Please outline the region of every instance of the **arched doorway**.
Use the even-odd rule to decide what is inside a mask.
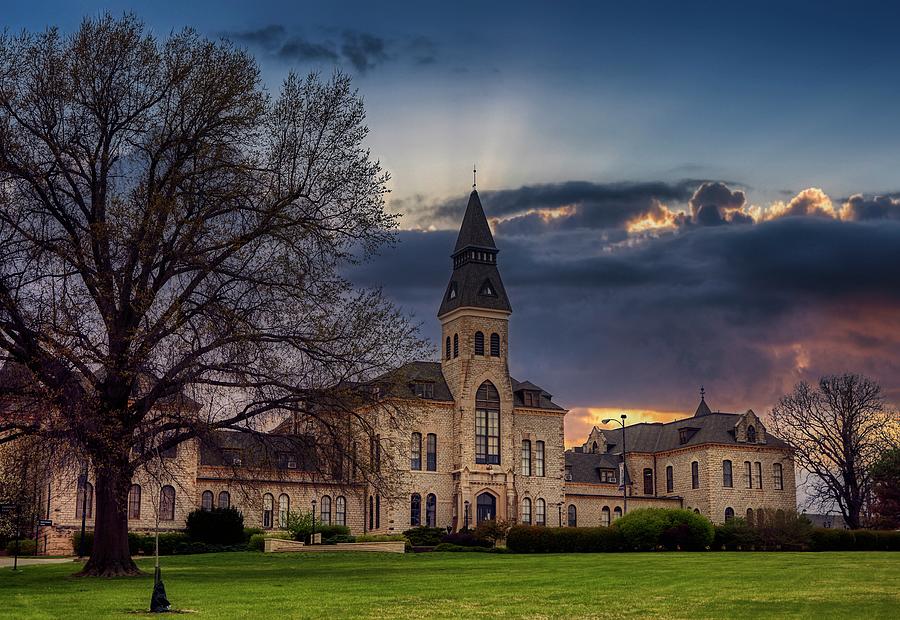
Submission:
[[[477,511],[476,513],[477,523],[487,520],[496,520],[496,498],[491,493],[485,492],[477,496]]]

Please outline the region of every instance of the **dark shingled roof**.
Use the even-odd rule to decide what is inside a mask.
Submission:
[[[453,398],[442,372],[440,363],[436,362],[414,361],[387,372],[376,378],[374,382],[386,388],[390,396],[407,398],[416,396],[413,385],[417,382],[428,382],[434,384],[434,398],[425,400],[432,400],[444,402],[453,402]]]
[[[439,317],[460,307],[474,307],[512,312],[511,306],[498,270],[496,260],[497,250],[477,192],[473,191],[470,196],[453,255],[454,261],[454,269],[442,299],[438,313]],[[486,251],[491,257],[491,261],[476,260],[465,257],[465,252],[472,249]],[[484,294],[483,290],[488,282],[493,294]]]
[[[239,451],[243,467],[251,467],[287,469],[287,464],[279,458],[281,454],[293,454],[296,458],[298,471],[314,471],[317,463],[314,438],[300,435],[290,435],[250,433],[235,431],[215,431],[200,441],[200,466],[230,466],[225,457],[228,451]]]
[[[627,452],[645,452],[649,453],[673,450],[681,447],[712,443],[743,445],[737,442],[734,435],[734,427],[742,414],[717,412],[668,423],[641,423],[627,426],[625,441]],[[607,439],[607,450],[614,453],[621,451],[621,428],[602,431]],[[787,444],[766,430],[766,443],[761,445],[769,447],[788,448]],[[685,444],[680,443],[679,432],[680,428],[689,428],[697,430]]]
[[[694,417],[699,417],[711,414],[711,411],[706,403],[704,398],[701,398],[701,401],[697,408],[695,412]]]
[[[511,377],[510,378],[514,395],[514,404],[517,406],[525,406],[523,396],[521,390],[540,391],[540,404],[536,407],[530,404],[529,407],[562,411],[566,410],[552,401],[552,395],[547,392],[538,386],[528,381],[520,382]]]
[[[599,469],[612,469],[618,474],[620,460],[619,456],[608,453],[591,453],[577,452],[569,450],[565,452],[566,473],[571,475],[571,482],[582,483],[601,483]]]

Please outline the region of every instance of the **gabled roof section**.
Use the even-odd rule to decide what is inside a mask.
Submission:
[[[473,190],[470,195],[466,210],[454,250],[454,254],[468,247],[497,250],[496,246],[479,197],[477,191]]]
[[[413,386],[418,382],[430,383],[434,384],[433,397],[427,400],[446,402],[453,402],[453,397],[443,375],[440,362],[413,361],[387,372],[376,378],[374,382],[384,387],[386,391],[385,395],[400,398],[417,398]]]
[[[695,412],[694,417],[699,417],[712,414],[712,413],[705,401],[705,397],[701,396],[701,401],[698,406]]]
[[[552,401],[552,395],[545,390],[529,381],[520,382],[511,377],[510,378],[514,395],[514,406],[525,407],[522,391],[540,392],[539,405],[529,405],[529,407],[559,411],[567,411]]]

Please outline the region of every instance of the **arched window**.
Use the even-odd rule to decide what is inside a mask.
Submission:
[[[531,475],[531,440],[522,440],[521,457],[521,465],[522,475],[529,476]]]
[[[411,449],[410,468],[411,470],[420,471],[422,468],[422,435],[418,431],[411,434]]]
[[[569,504],[567,511],[567,519],[569,527],[577,527],[577,510],[575,504]]]
[[[546,504],[545,499],[539,498],[535,502],[535,524],[539,526],[546,526]]]
[[[426,527],[432,528],[436,527],[436,498],[435,494],[428,494],[426,498]]]
[[[754,486],[758,489],[762,489],[762,469],[761,462],[755,462],[754,473]]]
[[[500,357],[500,336],[496,333],[492,333],[490,337],[490,355],[494,357]]]
[[[654,495],[653,470],[650,468],[645,468],[643,471],[643,490],[645,495]]]
[[[337,525],[346,526],[346,500],[344,496],[339,496],[335,498],[335,524]]]
[[[745,481],[745,485],[748,489],[752,488],[752,467],[750,461],[745,461],[744,464],[745,473],[744,475]]]
[[[484,335],[481,331],[477,331],[474,337],[474,341],[475,355],[484,356]]]
[[[369,509],[368,522],[369,520],[368,526],[369,530],[374,529],[374,500],[373,496],[369,496]]]
[[[91,519],[93,511],[93,485],[87,481],[83,485],[79,483],[76,495],[76,509],[75,513],[76,519],[81,519],[83,510],[86,519]]]
[[[599,452],[599,447],[597,442],[595,441],[594,441],[591,448],[591,453],[593,453],[595,454]]]
[[[748,525],[752,526],[754,523],[754,512],[752,508],[747,508],[746,515],[746,521]]]
[[[623,511],[622,513],[622,508],[618,506],[614,507],[613,516],[614,519],[618,519],[622,517]]]
[[[773,463],[773,476],[774,488],[777,490],[783,490],[784,486],[783,479],[783,469],[782,464],[778,463]]]
[[[226,491],[221,491],[218,496],[218,504],[217,504],[219,508],[230,508],[230,493]]]
[[[175,518],[175,508],[176,496],[174,487],[170,485],[166,485],[161,488],[159,509],[161,521],[173,521]]]
[[[485,381],[478,389],[476,395],[476,463],[500,464],[500,401],[499,394],[492,383]]]
[[[140,519],[141,513],[141,496],[142,490],[140,485],[135,484],[130,487],[128,498],[128,519]]]
[[[756,434],[756,430],[754,426],[750,425],[747,429],[747,441],[750,443],[756,443],[757,439]]]
[[[532,519],[531,510],[532,504],[530,498],[523,498],[522,507],[522,524],[530,525]]]
[[[447,360],[451,359],[451,340],[450,336],[447,336],[446,338],[445,353],[445,357]]]
[[[427,471],[437,471],[437,436],[433,433],[429,433],[426,438],[426,467]]]
[[[417,493],[411,495],[410,506],[410,527],[416,527],[421,525],[421,496]]]
[[[611,522],[611,517],[610,510],[608,506],[603,506],[601,513],[601,525],[605,527],[609,526]]]
[[[454,334],[453,339],[453,358],[457,358],[459,354],[459,339],[458,334]]]
[[[699,514],[701,514],[699,509],[695,508],[694,511],[694,513]]]
[[[723,487],[733,487],[733,481],[732,460],[723,460]]]
[[[674,470],[672,465],[666,466],[666,489],[668,493],[673,492],[674,486]]]
[[[273,527],[274,510],[274,498],[272,494],[266,493],[263,498],[263,528],[270,529]]]
[[[320,507],[320,523],[323,525],[331,525],[331,500],[330,496],[326,495],[321,498]]]
[[[375,528],[380,530],[380,495],[376,495],[375,500]]]
[[[734,512],[733,508],[729,507],[726,507],[724,515],[725,519],[725,521],[730,521],[734,519]]]
[[[279,497],[279,520],[278,524],[280,528],[286,528],[288,523],[288,519],[290,508],[290,497],[286,494],[282,493]]]
[[[696,460],[691,463],[692,489],[698,489],[700,485],[699,470],[699,464]]]
[[[535,475],[541,477],[545,476],[545,441],[536,441],[535,446]]]
[[[201,495],[201,509],[204,511],[211,511],[213,508],[213,493],[209,490],[205,490]]]

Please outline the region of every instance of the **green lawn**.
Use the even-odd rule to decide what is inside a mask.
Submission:
[[[178,609],[192,610],[206,618],[288,618],[303,617],[452,618],[467,617],[592,618],[653,617],[677,618],[735,617],[897,618],[900,613],[900,553],[874,552],[827,553],[663,553],[539,555],[497,555],[464,553],[394,554],[294,554],[228,553],[163,558],[163,569],[169,598]],[[76,567],[69,563],[26,567],[16,574],[7,568],[0,570],[0,616],[15,618],[71,618],[142,617],[137,612],[149,605],[152,576],[111,580],[78,579],[69,577]],[[141,560],[142,569],[152,571],[152,560]]]

